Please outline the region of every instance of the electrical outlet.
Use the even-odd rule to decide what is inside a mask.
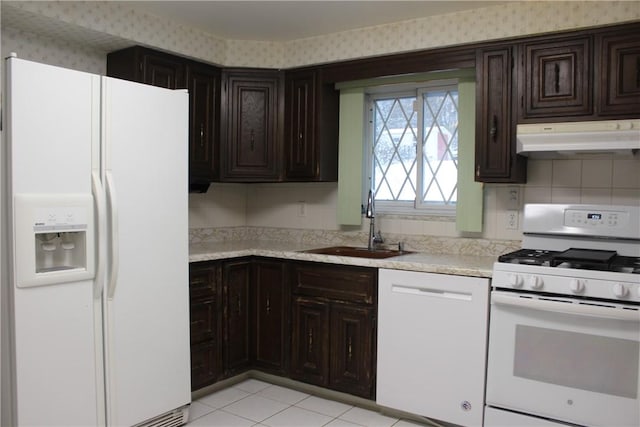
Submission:
[[[298,204],[298,217],[306,217],[306,202],[302,201],[299,201]]]
[[[506,229],[515,230],[519,229],[518,228],[519,216],[519,211],[517,210],[507,210],[506,215],[507,215],[506,222]]]
[[[518,187],[508,187],[507,190],[507,209],[514,210],[520,209],[519,208],[519,202],[520,188]]]

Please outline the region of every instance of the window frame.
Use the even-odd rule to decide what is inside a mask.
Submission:
[[[457,203],[447,205],[441,204],[435,205],[422,202],[423,189],[423,171],[424,167],[422,143],[424,130],[423,121],[423,104],[422,94],[434,89],[445,89],[449,90],[454,87],[458,90],[459,78],[450,79],[439,79],[406,83],[375,86],[365,88],[365,109],[367,116],[365,122],[366,128],[364,132],[365,140],[364,146],[363,189],[363,206],[366,205],[366,196],[372,185],[373,163],[373,142],[374,136],[373,121],[374,117],[373,102],[377,99],[386,99],[413,96],[418,104],[417,119],[418,124],[417,137],[416,158],[420,160],[416,165],[416,198],[412,201],[376,201],[376,212],[384,214],[416,216],[456,217]],[[456,178],[456,186],[458,186],[459,173]]]

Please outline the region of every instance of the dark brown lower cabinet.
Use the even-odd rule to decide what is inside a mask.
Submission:
[[[328,301],[317,298],[295,297],[293,303],[292,341],[291,374],[292,378],[322,386],[328,386],[329,358],[329,314],[330,306]]]
[[[221,306],[221,301],[219,295],[221,277],[219,263],[215,262],[190,263],[190,282],[189,286],[190,300],[190,331],[191,353],[191,377],[192,391],[215,382],[222,378],[223,374],[221,355],[221,327],[219,314]]]
[[[357,306],[351,304],[333,303],[331,309],[330,318],[331,332],[330,349],[329,386],[333,389],[366,397],[373,397],[374,356],[373,358],[374,340],[373,332],[375,325],[373,315],[373,308]]]
[[[264,258],[253,257],[229,260],[192,263],[190,267],[192,391],[252,368],[367,398],[374,398],[375,384],[377,269],[371,268],[318,263],[293,262]]]
[[[375,312],[377,289],[377,269],[317,263],[294,263],[291,268],[291,275],[293,296],[292,349],[290,375],[293,379],[372,399],[375,394],[375,373],[376,331]]]
[[[286,270],[286,263],[276,260],[254,259],[252,268],[253,278],[251,318],[252,339],[251,358],[253,366],[260,369],[271,373],[283,375],[288,371],[289,328],[290,292],[287,285],[285,270]]]
[[[230,260],[190,263],[191,370],[193,391],[253,368],[257,368],[275,374],[284,375],[288,374],[289,346],[289,328],[290,294],[285,272],[287,264],[278,260],[258,258],[244,258]]]
[[[222,350],[225,372],[225,376],[231,376],[245,371],[250,366],[250,346],[249,342],[250,336],[250,302],[251,280],[251,259],[224,262],[222,268],[223,296],[223,318],[224,342]]]

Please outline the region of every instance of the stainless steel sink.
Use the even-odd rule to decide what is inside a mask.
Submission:
[[[409,251],[402,251],[390,249],[380,249],[370,250],[365,247],[341,246],[334,246],[308,250],[302,252],[318,254],[341,256],[378,259],[383,259],[413,253]]]

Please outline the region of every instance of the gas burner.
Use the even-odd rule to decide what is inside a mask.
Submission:
[[[612,271],[616,272],[636,274],[640,274],[640,258],[634,257],[616,256],[612,261],[610,265]]]
[[[565,251],[536,250],[530,249],[523,249],[499,256],[498,261],[503,263],[572,269],[607,271],[636,274],[640,274],[640,258],[636,257],[629,257],[617,255],[616,251],[583,249],[572,248]]]
[[[553,256],[558,252],[545,250],[522,249],[517,251],[502,255],[497,259],[501,262],[516,264],[549,266]]]

